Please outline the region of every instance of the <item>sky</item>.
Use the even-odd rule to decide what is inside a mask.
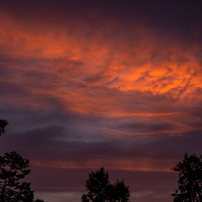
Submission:
[[[0,139],[0,155],[13,150],[30,160],[31,173],[26,179],[32,183],[31,187],[35,192],[35,198],[40,198],[47,202],[73,202],[80,201],[81,195],[87,192],[85,186],[85,181],[91,171],[95,171],[104,166],[109,173],[111,182],[124,179],[126,185],[130,187],[131,201],[138,202],[169,202],[174,200],[171,195],[177,188],[178,174],[171,170],[182,158],[186,151],[190,156],[193,152],[198,155],[202,154],[202,25],[202,0],[156,0],[152,1],[148,0],[73,0],[53,0],[17,1],[0,1],[0,119],[6,119],[9,123]]]

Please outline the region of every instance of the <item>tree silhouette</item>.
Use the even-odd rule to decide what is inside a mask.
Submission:
[[[185,152],[184,159],[175,166],[172,170],[179,172],[178,189],[171,195],[174,196],[174,202],[201,202],[202,200],[202,156],[199,157],[194,154],[193,154],[189,156]]]
[[[9,153],[5,153],[5,155],[0,157],[0,185],[1,183],[0,192],[0,197],[2,202],[12,201],[16,201],[23,202],[23,201],[32,202],[33,200],[34,194],[33,196],[33,191],[30,190],[30,183],[22,182],[21,181],[25,176],[29,174],[31,170],[29,168],[29,162],[28,160],[21,157],[20,155],[13,151]]]
[[[116,200],[114,201],[127,202],[129,199],[130,195],[129,191],[129,187],[126,187],[125,183],[122,179],[122,181],[118,181],[118,179],[116,183],[114,186],[114,196],[113,195],[112,200],[113,198]]]
[[[31,183],[28,183],[21,180],[23,180],[25,176],[29,174],[31,170],[29,168],[29,160],[24,158],[18,154],[14,151],[13,152],[5,153],[4,156],[0,156],[0,202],[43,202],[45,201],[41,200],[38,199],[34,201],[34,195],[30,188]],[[4,129],[8,124],[7,120],[0,119],[0,135],[6,131]]]
[[[5,133],[5,130],[4,129],[8,124],[7,120],[1,119],[0,122],[0,137],[1,135],[1,134]]]
[[[114,202],[118,201],[119,202],[128,202],[130,196],[129,187],[126,187],[124,181],[118,181],[117,179],[116,183],[112,184],[111,184],[109,180],[109,175],[107,171],[106,173],[103,166],[99,171],[89,173],[89,178],[86,182],[85,186],[88,192],[87,194],[83,194],[81,198],[81,202],[91,202],[89,201],[96,202],[103,202],[107,201]]]

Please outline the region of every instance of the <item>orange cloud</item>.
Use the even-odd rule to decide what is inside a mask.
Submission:
[[[1,14],[2,23],[0,44],[4,51],[16,58],[48,59],[55,62],[51,67],[48,65],[43,66],[43,72],[56,74],[60,77],[62,81],[71,80],[78,83],[82,83],[90,87],[103,85],[109,88],[116,88],[122,91],[138,90],[139,92],[150,91],[155,94],[161,94],[169,92],[175,97],[182,99],[188,95],[190,97],[197,89],[202,87],[201,76],[201,65],[194,55],[198,47],[183,51],[183,47],[177,46],[176,41],[166,42],[154,36],[152,32],[148,30],[148,34],[136,38],[134,35],[129,41],[121,35],[114,39],[105,39],[104,35],[108,27],[102,30],[97,29],[90,39],[84,34],[79,32],[83,30],[74,28],[71,34],[68,25],[64,28],[62,25],[55,28],[43,28],[33,25],[33,30],[28,30],[16,20],[9,18],[6,14]],[[80,63],[76,70],[68,64],[68,61]],[[68,74],[64,69],[71,69],[72,74]],[[32,69],[39,71],[38,67],[29,67],[29,70]],[[140,31],[134,29],[134,34]],[[25,70],[27,67],[20,66]]]
[[[90,28],[85,30],[86,24],[80,27],[74,26],[71,22],[67,20],[66,24],[60,24],[52,26],[51,24],[46,25],[42,24],[38,21],[31,25],[25,20],[21,22],[2,12],[0,17],[1,19],[0,36],[0,45],[2,48],[2,53],[17,61],[13,66],[9,66],[11,72],[19,72],[9,77],[9,85],[17,86],[19,83],[21,88],[27,88],[31,96],[20,97],[14,99],[10,98],[10,102],[29,105],[36,108],[52,108],[52,105],[46,104],[47,100],[45,97],[50,97],[60,100],[61,105],[61,110],[70,110],[75,113],[83,115],[88,114],[98,114],[105,117],[123,117],[129,120],[145,118],[149,116],[153,118],[160,115],[158,111],[152,110],[152,106],[145,106],[139,110],[140,105],[134,107],[131,102],[138,99],[132,96],[142,93],[139,103],[154,96],[165,96],[164,103],[168,101],[167,105],[184,105],[195,102],[201,99],[201,95],[196,93],[202,87],[200,59],[195,56],[198,49],[197,44],[185,49],[174,37],[171,42],[169,37],[165,38],[156,36],[153,30],[139,26],[131,30],[131,33],[124,32],[116,33],[116,23],[111,21],[105,26],[88,25]],[[189,129],[182,124],[177,122],[178,128],[173,131],[176,134]],[[161,110],[160,114],[165,114],[167,121],[171,113],[175,112],[165,111],[165,105]],[[90,37],[86,31],[90,29]],[[128,98],[132,100],[129,104]]]

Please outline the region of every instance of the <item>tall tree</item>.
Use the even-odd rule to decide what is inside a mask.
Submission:
[[[174,202],[201,202],[202,200],[202,156],[199,157],[194,154],[190,155],[189,157],[187,153],[185,153],[184,158],[184,159],[175,166],[172,170],[179,172],[178,189],[172,195],[174,198]]]
[[[89,173],[89,178],[86,182],[85,186],[88,192],[87,194],[82,195],[81,200],[83,202],[103,202],[107,201],[114,202],[118,201],[119,202],[128,202],[130,196],[129,187],[125,186],[124,180],[120,181],[115,182],[117,183],[111,184],[109,180],[109,175],[107,171],[106,173],[103,167],[98,171]]]
[[[29,168],[29,160],[24,158],[18,154],[14,151],[13,152],[5,153],[4,156],[0,156],[0,202],[44,202],[43,200],[38,199],[34,201],[34,195],[30,188],[31,183],[26,183],[28,182],[23,181],[24,177],[28,175],[29,174],[31,170]],[[8,124],[7,120],[0,119],[0,135],[6,131],[4,129]]]

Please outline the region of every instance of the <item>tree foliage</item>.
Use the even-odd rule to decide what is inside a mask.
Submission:
[[[7,120],[1,119],[0,122],[0,137],[2,133],[3,135],[5,132],[4,128],[5,128],[8,124]]]
[[[171,195],[174,196],[174,202],[201,202],[202,200],[202,156],[199,157],[194,154],[189,156],[185,152],[184,159],[175,166],[172,170],[179,172],[178,189]]]
[[[12,202],[17,201],[22,202],[26,201],[27,202],[32,202],[33,200],[34,194],[33,196],[33,191],[30,190],[30,183],[20,181],[25,177],[25,176],[29,174],[31,170],[29,168],[29,162],[28,160],[21,157],[20,155],[13,151],[9,153],[5,153],[5,155],[0,157],[0,186],[1,184],[0,191],[0,197],[2,202],[6,202],[8,201]]]
[[[109,175],[107,171],[106,173],[103,167],[98,171],[89,173],[89,178],[86,182],[85,186],[88,192],[87,194],[82,195],[81,200],[83,202],[91,202],[89,201],[96,202],[103,202],[107,201],[114,202],[118,201],[121,202],[128,202],[130,196],[129,187],[126,186],[124,181],[118,181],[117,179],[116,183],[112,184],[111,184],[109,180]]]

